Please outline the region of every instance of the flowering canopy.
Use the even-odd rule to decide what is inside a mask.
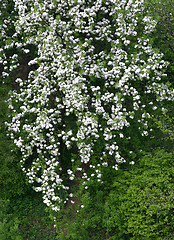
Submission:
[[[86,190],[91,177],[102,183],[102,169],[109,165],[117,170],[119,164],[127,161],[121,154],[119,144],[120,140],[131,141],[131,137],[125,135],[125,129],[131,126],[132,120],[137,122],[135,131],[139,131],[143,137],[149,134],[148,119],[156,108],[154,102],[166,100],[173,100],[174,94],[162,80],[164,74],[162,70],[168,64],[162,60],[162,55],[152,48],[149,34],[154,30],[156,23],[146,12],[144,0],[93,0],[13,0],[17,14],[15,25],[15,32],[6,48],[15,48],[27,55],[31,50],[31,46],[35,46],[36,51],[33,55],[33,59],[28,62],[28,66],[34,66],[25,79],[17,78],[16,81],[19,85],[19,90],[11,93],[8,104],[12,112],[11,122],[7,125],[11,137],[22,153],[22,157],[20,161],[22,169],[28,177],[29,181],[34,184],[35,190],[43,193],[44,202],[54,210],[58,211],[62,202],[66,202],[69,198],[61,199],[61,192],[70,188],[63,181],[61,149],[63,145],[72,152],[69,166],[66,170],[70,180],[74,179],[77,172],[82,172],[83,185]],[[100,146],[100,150],[95,157],[96,149]],[[17,59],[16,53],[11,59]],[[4,76],[9,73],[4,70]]]

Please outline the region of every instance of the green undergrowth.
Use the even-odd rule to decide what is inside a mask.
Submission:
[[[174,181],[173,183],[174,175],[174,155],[171,153],[164,152],[164,150],[158,150],[153,153],[150,153],[141,158],[136,166],[131,166],[123,171],[124,170],[119,169],[108,192],[105,188],[96,188],[94,192],[90,189],[81,196],[80,201],[68,206],[65,211],[59,212],[56,225],[58,235],[56,239],[65,240],[100,240],[104,239],[111,240],[142,240],[146,239],[167,240],[172,240],[174,233],[174,197]]]
[[[26,194],[12,200],[6,200],[0,199],[1,203],[0,218],[0,240],[21,240],[25,239],[32,240],[39,240],[37,239],[46,240],[52,240],[56,238],[56,232],[53,223],[50,219],[48,214],[45,210],[45,206],[42,202],[42,200],[37,194],[30,192],[28,195]]]

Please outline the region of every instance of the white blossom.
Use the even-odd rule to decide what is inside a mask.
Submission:
[[[75,145],[79,165],[75,169],[70,166],[66,171],[70,180],[75,180],[76,172],[81,171],[84,189],[88,189],[88,184],[91,178],[102,184],[102,169],[108,167],[107,156],[114,160],[111,164],[113,169],[118,170],[120,164],[126,161],[122,156],[120,142],[126,140],[131,142],[131,138],[124,133],[125,129],[131,126],[132,121],[137,121],[137,130],[144,136],[148,136],[148,120],[152,116],[147,110],[149,106],[154,110],[158,109],[149,97],[146,106],[143,102],[143,98],[146,94],[156,96],[156,101],[174,100],[174,92],[167,84],[161,83],[165,74],[160,70],[168,65],[162,58],[162,54],[153,50],[149,40],[149,34],[154,30],[156,23],[146,12],[144,6],[144,0],[130,0],[126,1],[118,0],[96,0],[90,4],[85,0],[71,1],[45,0],[41,1],[35,0],[26,1],[22,0],[13,0],[18,14],[15,20],[15,33],[12,37],[12,43],[7,44],[0,49],[2,53],[14,46],[25,54],[29,53],[28,45],[35,47],[37,54],[27,63],[31,68],[35,66],[36,69],[29,72],[27,79],[16,78],[16,82],[19,86],[19,90],[11,93],[8,101],[12,119],[7,123],[9,134],[23,155],[20,161],[22,169],[26,174],[31,183],[37,182],[39,186],[34,189],[43,193],[43,202],[55,211],[60,211],[60,204],[68,202],[68,197],[65,201],[59,197],[59,191],[69,191],[69,186],[65,185],[61,176],[62,168],[62,144],[66,150],[73,151]],[[0,60],[4,67],[2,74],[3,78],[7,77],[11,71],[19,67],[18,54],[11,56],[12,63],[10,69],[4,52]],[[91,160],[101,139],[104,143],[104,148],[98,157],[96,166]],[[6,39],[5,31],[8,27],[5,21],[1,33],[2,37]],[[73,155],[69,162],[75,167],[76,159]],[[87,174],[83,165],[90,166],[91,173]],[[28,158],[32,158],[32,163],[24,168]],[[136,31],[139,24],[141,25],[142,33]],[[17,41],[17,35],[22,36],[21,42]],[[100,13],[102,18],[97,20]],[[129,163],[134,165],[134,160]],[[116,141],[117,137],[121,140]],[[70,192],[69,197],[73,196]]]

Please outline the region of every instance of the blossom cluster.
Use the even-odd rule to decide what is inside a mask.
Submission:
[[[154,105],[149,103],[155,98],[159,101],[174,99],[174,93],[162,80],[165,75],[162,70],[168,65],[162,59],[162,54],[153,49],[148,35],[154,30],[156,23],[151,17],[147,15],[143,0],[87,0],[13,0],[18,17],[15,23],[15,35],[22,36],[19,43],[14,37],[13,44],[26,54],[31,51],[30,46],[35,45],[38,52],[28,64],[30,66],[37,66],[36,70],[31,70],[26,79],[16,78],[20,90],[11,92],[9,100],[9,106],[11,110],[11,122],[7,123],[10,136],[21,152],[21,167],[28,177],[29,181],[34,184],[35,191],[42,191],[44,203],[57,212],[62,203],[66,203],[71,196],[61,199],[61,192],[70,190],[62,178],[62,165],[61,150],[62,144],[72,152],[75,145],[79,161],[74,158],[70,159],[72,168],[67,168],[67,175],[70,181],[74,180],[77,172],[81,172],[84,188],[88,189],[88,182],[93,178],[102,184],[102,169],[109,166],[117,170],[120,164],[126,161],[121,154],[119,143],[125,138],[131,142],[131,136],[124,136],[125,128],[129,128],[133,120],[137,121],[137,129],[143,136],[147,136],[149,131],[148,126],[148,120],[152,113],[146,109],[155,110]],[[100,142],[104,143],[102,151],[97,157],[97,164],[93,160],[97,147]],[[73,119],[72,124],[66,119]],[[147,95],[146,104],[143,102]],[[130,164],[135,163],[130,160]]]

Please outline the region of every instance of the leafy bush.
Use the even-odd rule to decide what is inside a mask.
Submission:
[[[23,239],[20,234],[19,231],[19,222],[18,218],[14,218],[12,214],[8,214],[7,211],[9,203],[9,201],[7,200],[3,201],[5,200],[0,199],[0,234],[0,239],[3,240],[21,240]]]
[[[87,239],[94,240],[101,239],[105,239],[105,230],[103,227],[103,223],[102,221],[103,217],[103,213],[104,199],[105,199],[104,195],[105,191],[99,190],[98,191],[96,187],[96,192],[86,192],[82,195],[78,204],[76,204],[72,209],[72,206],[67,207],[64,213],[59,212],[59,217],[61,213],[62,214],[62,218],[57,220],[56,222],[58,234],[58,239],[61,240],[65,239],[70,240]]]
[[[167,69],[168,77],[168,81],[170,81],[173,85],[174,83],[173,79],[174,67],[173,59],[174,57],[174,40],[173,42],[174,36],[174,0],[159,0],[161,1],[155,0],[147,0],[148,4],[149,10],[154,17],[155,15],[158,22],[156,26],[156,28],[153,34],[154,41],[153,45],[159,49],[164,54],[164,58],[165,60],[170,62],[170,64]]]
[[[45,210],[45,206],[42,202],[40,196],[32,190],[30,193],[20,196],[22,197],[17,197],[10,201],[6,200],[0,199],[1,206],[0,211],[0,239],[5,240],[21,240],[25,239],[32,240],[52,240],[56,239],[56,231],[53,225],[53,223],[50,219],[48,214]]]
[[[19,159],[20,155],[18,155],[14,152],[11,151],[15,149],[13,143],[7,136],[7,127],[5,126],[5,122],[8,118],[9,111],[8,109],[8,105],[6,101],[8,97],[8,93],[11,88],[11,84],[6,82],[5,84],[0,83],[0,186],[1,184],[0,198],[7,199],[11,199],[22,194],[23,194],[29,190],[29,185],[26,180],[26,177],[22,171],[19,164]]]
[[[110,233],[119,232],[113,239],[151,239],[166,240],[173,239],[174,229],[174,181],[173,183],[174,175],[174,155],[171,153],[167,153],[163,151],[158,151],[157,153],[145,155],[139,162],[138,164],[128,171],[120,172],[120,176],[115,181],[111,192],[105,204],[105,212],[104,225]]]

